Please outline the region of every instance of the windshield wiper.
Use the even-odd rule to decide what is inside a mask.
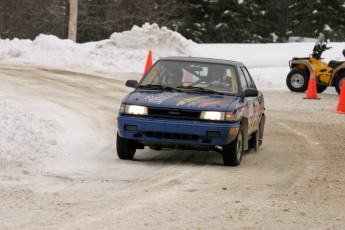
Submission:
[[[177,88],[180,89],[185,89],[189,91],[198,92],[210,93],[214,94],[227,95],[229,94],[227,93],[220,92],[205,88],[192,86],[181,86]]]
[[[138,88],[151,89],[156,89],[169,90],[173,90],[182,91],[173,87],[162,85],[155,85],[149,84],[147,85],[139,85]]]

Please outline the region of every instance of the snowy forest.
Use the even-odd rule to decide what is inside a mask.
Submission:
[[[291,37],[298,38],[316,38],[320,32],[324,33],[327,39],[340,42],[345,41],[345,0],[168,0],[78,0],[77,42],[81,43],[106,39],[114,32],[120,32],[131,29],[133,25],[142,26],[145,22],[156,23],[161,27],[165,26],[198,43],[260,43],[287,42]],[[68,37],[69,0],[0,0],[0,39],[8,39],[33,39],[40,34],[51,34],[63,39]]]

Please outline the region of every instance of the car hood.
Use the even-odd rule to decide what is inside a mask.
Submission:
[[[207,94],[179,92],[167,91],[145,90],[138,90],[131,93],[125,98],[124,103],[128,104],[145,105],[143,106],[154,107],[171,108],[182,109],[205,110],[226,111],[230,104],[231,104],[240,97],[234,96],[211,94]]]

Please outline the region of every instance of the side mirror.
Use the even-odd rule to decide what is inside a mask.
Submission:
[[[345,49],[343,49],[342,53],[345,58]]]
[[[257,89],[251,88],[249,88],[245,90],[244,93],[244,97],[255,97],[259,96],[259,91]]]
[[[126,84],[127,87],[136,88],[138,84],[139,84],[137,80],[128,80],[127,79]]]

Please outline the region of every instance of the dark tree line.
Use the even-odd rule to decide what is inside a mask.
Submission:
[[[108,38],[114,32],[120,32],[131,29],[134,24],[140,26],[146,22],[156,23],[160,26],[165,26],[180,33],[187,38],[202,43],[239,43],[258,42],[262,43],[271,42],[284,42],[291,36],[306,37],[316,37],[321,32],[333,41],[345,41],[345,4],[343,0],[168,0],[143,0],[139,1],[133,0],[79,0],[78,9],[78,21],[77,42],[97,41]],[[0,0],[0,35],[2,39],[8,38],[33,39],[40,34],[52,34],[62,38],[67,38],[68,30],[69,0]]]
[[[0,36],[2,39],[7,38],[19,38],[32,39],[41,33],[53,34],[63,38],[67,37],[68,17],[66,14],[66,8],[68,5],[69,0],[0,0]]]
[[[83,41],[98,40],[108,38],[114,32],[120,32],[131,29],[135,25],[141,26],[146,22],[157,23],[161,26],[166,26],[173,30],[176,29],[176,25],[182,16],[179,4],[174,0],[143,0],[139,1],[131,0],[79,0],[78,33],[78,41]]]
[[[345,19],[343,16],[345,12],[345,2],[342,0],[245,0],[241,1],[235,0],[219,0],[215,1],[211,0],[207,1],[191,0],[186,2],[186,8],[188,13],[184,15],[180,32],[187,37],[199,42],[284,42],[291,36],[308,37],[317,37],[320,32],[325,33],[326,37],[334,41],[345,41]]]

